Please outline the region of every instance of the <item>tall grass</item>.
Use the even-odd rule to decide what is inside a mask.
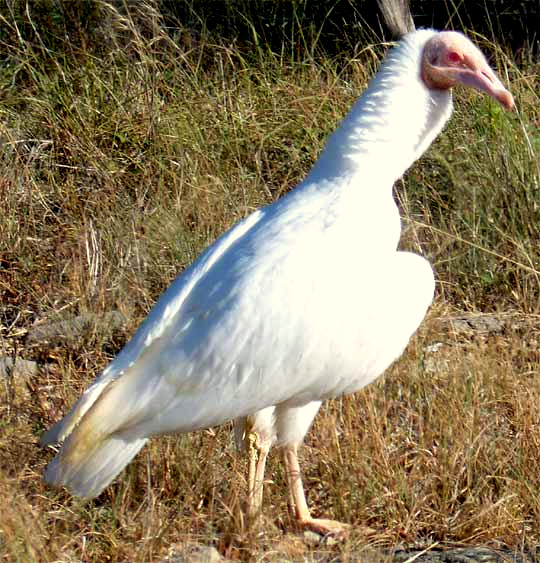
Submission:
[[[111,49],[58,53],[35,37],[1,45],[0,90],[0,272],[2,353],[41,361],[40,376],[28,382],[2,381],[0,453],[0,551],[6,561],[153,561],[179,538],[215,544],[230,557],[249,559],[268,554],[308,555],[310,548],[282,531],[294,527],[287,511],[283,471],[275,455],[270,462],[266,517],[260,530],[247,531],[242,519],[245,461],[235,455],[228,427],[153,441],[114,485],[95,501],[85,503],[44,487],[40,476],[50,454],[35,447],[40,431],[60,417],[124,342],[96,340],[68,347],[28,346],[24,337],[31,325],[61,316],[120,309],[129,318],[127,331],[131,333],[166,286],[207,244],[237,220],[289,190],[307,173],[328,136],[365,86],[384,50],[376,41],[356,51],[346,64],[311,53],[301,58],[270,52],[261,40],[251,53],[178,30],[175,42],[161,28],[151,5],[144,25],[139,24],[144,11],[120,13],[108,4],[99,4],[109,17]],[[518,315],[539,313],[539,66],[519,66],[493,45],[485,45],[495,53],[498,68],[507,75],[520,111],[510,116],[476,94],[457,92],[455,117],[438,142],[395,189],[404,217],[404,244],[428,256],[439,277],[437,304],[404,358],[379,383],[356,396],[333,402],[322,412],[303,450],[309,499],[316,513],[356,524],[348,544],[329,548],[330,555],[424,541],[490,543],[519,549],[540,542],[539,472],[537,316],[531,316],[502,335],[472,341],[441,328],[435,318],[452,310],[506,310]],[[443,341],[437,372],[426,369],[427,344]]]
[[[510,117],[488,100],[478,100],[474,94],[467,99],[458,93],[455,114],[448,130],[442,135],[429,154],[410,171],[406,188],[413,224],[426,231],[431,240],[425,247],[438,273],[445,298],[468,308],[499,310],[509,307],[538,313],[540,304],[538,268],[539,228],[540,166],[539,162],[540,136],[537,124],[539,99],[536,68],[519,68],[498,52],[498,66],[507,76],[517,100],[518,112]]]

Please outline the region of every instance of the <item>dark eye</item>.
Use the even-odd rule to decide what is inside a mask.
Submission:
[[[462,59],[461,55],[458,52],[454,51],[450,51],[448,54],[448,61],[452,63],[457,63],[461,61]]]

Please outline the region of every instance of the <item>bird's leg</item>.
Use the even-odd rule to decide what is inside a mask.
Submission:
[[[255,479],[257,460],[257,453],[255,445],[257,437],[255,433],[250,431],[246,433],[245,439],[248,456],[248,501],[247,512],[250,517],[252,516],[253,508],[255,484]]]
[[[270,441],[261,438],[257,433],[251,431],[246,434],[246,439],[249,458],[248,475],[248,503],[247,512],[249,520],[253,521],[258,516],[262,509],[263,493],[264,477],[266,461],[270,446]]]
[[[254,491],[254,507],[256,507],[257,515],[262,509],[265,466],[270,447],[270,442],[263,440],[258,445],[258,457],[255,476]]]
[[[337,521],[312,518],[306,501],[297,454],[298,444],[292,444],[283,447],[285,465],[290,495],[297,522],[301,527],[309,529],[321,535],[343,536],[348,529],[348,525]]]

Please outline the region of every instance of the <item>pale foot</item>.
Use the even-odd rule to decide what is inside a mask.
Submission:
[[[324,537],[345,538],[350,530],[352,526],[338,521],[327,519],[310,518],[304,520],[298,521],[299,526],[312,531]]]

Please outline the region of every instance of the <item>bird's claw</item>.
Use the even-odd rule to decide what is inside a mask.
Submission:
[[[299,522],[299,525],[303,528],[314,532],[324,537],[330,537],[340,539],[346,538],[351,528],[350,525],[338,521],[327,519],[310,518]]]

